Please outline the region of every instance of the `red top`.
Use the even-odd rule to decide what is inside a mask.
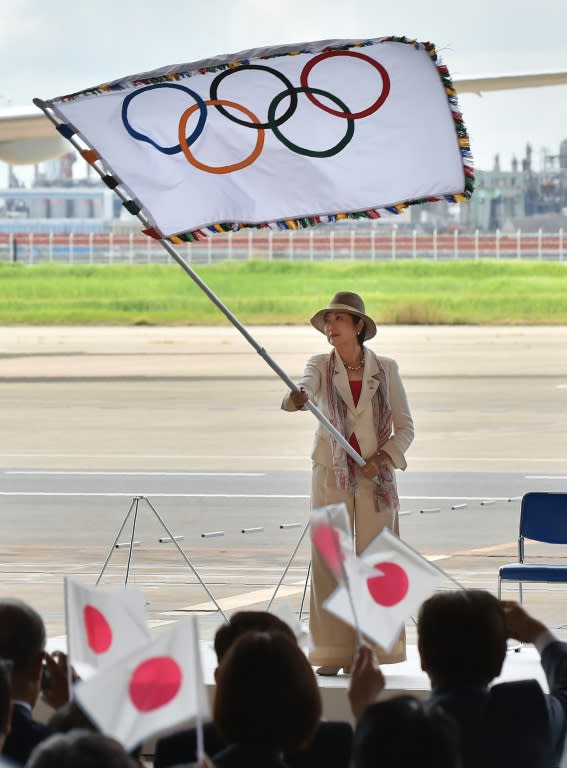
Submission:
[[[354,381],[350,379],[349,383],[353,399],[355,406],[357,405],[360,397],[362,386],[362,380]],[[360,455],[361,451],[358,441],[354,432],[353,432],[349,439],[349,443]]]

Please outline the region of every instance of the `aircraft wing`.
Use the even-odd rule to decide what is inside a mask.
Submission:
[[[567,71],[560,72],[534,73],[507,75],[497,75],[461,78],[453,78],[453,84],[458,94],[469,93],[479,94],[490,91],[499,91],[524,88],[544,87],[549,86],[567,84]]]
[[[69,150],[68,142],[56,131],[53,125],[44,114],[34,107],[0,107],[0,160],[12,164],[31,164],[38,163],[63,154]]]

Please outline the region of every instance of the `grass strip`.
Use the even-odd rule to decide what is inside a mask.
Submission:
[[[567,264],[544,262],[508,262],[492,260],[452,262],[416,261],[407,262],[282,262],[248,261],[199,266],[195,271],[244,324],[304,324],[317,308],[324,306],[337,290],[352,290],[363,295],[368,312],[381,324],[407,324],[558,325],[567,323]],[[198,287],[175,265],[64,265],[44,262],[34,266],[2,263],[0,267],[0,324],[5,325],[219,325],[227,323],[226,319]]]

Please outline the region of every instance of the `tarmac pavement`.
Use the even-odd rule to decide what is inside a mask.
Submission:
[[[0,593],[22,596],[43,613],[51,636],[63,633],[62,577],[67,573],[93,584],[135,496],[146,496],[175,535],[184,535],[183,550],[225,610],[265,606],[307,519],[313,416],[309,413],[287,414],[278,408],[286,387],[233,327],[52,328],[0,327],[0,528],[3,540]],[[462,584],[496,589],[498,565],[514,561],[520,496],[528,490],[564,491],[567,484],[567,327],[382,327],[370,347],[398,360],[416,423],[416,439],[408,454],[408,471],[398,476],[402,501],[402,536]],[[158,543],[164,532],[151,508],[141,499],[130,578],[145,587],[152,624],[161,627],[190,611],[198,612],[205,635],[209,637],[220,619],[204,590],[173,545]],[[326,349],[325,339],[312,328],[256,327],[248,330],[292,378],[300,376],[307,356]],[[529,590],[525,604],[545,620],[555,624],[567,614],[562,586]],[[308,551],[303,543],[279,595],[298,610],[304,588]],[[128,547],[114,550],[103,581],[124,581]],[[549,550],[536,544],[534,554],[547,554]],[[202,536],[222,530],[223,536]]]

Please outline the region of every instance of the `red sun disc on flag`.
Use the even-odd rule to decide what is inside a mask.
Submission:
[[[129,685],[129,693],[130,699],[135,708],[142,712],[149,712],[161,708],[170,702],[178,693],[182,683],[182,670],[176,661],[168,656],[149,658],[138,665],[132,674]]]
[[[367,579],[367,588],[373,600],[380,605],[387,607],[391,607],[401,602],[407,594],[409,587],[409,580],[406,571],[400,566],[392,562],[381,562],[374,565],[374,568],[382,572],[376,576],[372,576]]]
[[[338,531],[330,525],[324,523],[317,526],[313,532],[312,539],[314,544],[331,570],[336,573],[340,571],[341,565],[341,559],[344,559],[341,553],[339,537]]]
[[[88,644],[91,650],[97,654],[102,654],[109,650],[112,643],[112,630],[105,616],[94,606],[87,604],[83,610],[83,618]]]

